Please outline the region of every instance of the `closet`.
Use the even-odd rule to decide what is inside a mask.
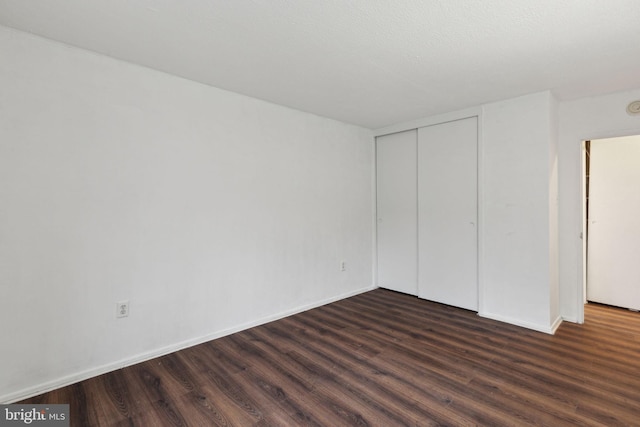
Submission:
[[[477,165],[478,161],[477,136],[477,116],[382,136],[376,138],[377,224],[377,269],[378,286],[418,296],[425,299],[476,311],[478,306],[477,239]]]

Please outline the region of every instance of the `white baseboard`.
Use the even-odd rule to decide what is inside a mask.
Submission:
[[[518,326],[537,331],[553,335],[562,322],[562,318],[558,317],[552,324],[548,325],[539,324],[523,321],[518,319],[486,312],[481,312],[483,313],[478,313],[479,316]]]
[[[581,322],[578,322],[577,317],[573,316],[563,316],[562,319],[564,321],[572,323],[575,323],[579,324]]]
[[[0,403],[11,403],[26,399],[62,387],[116,370],[168,354],[257,326],[264,324],[318,307],[372,290],[378,287],[373,285],[361,289],[311,303],[300,306],[296,308],[268,316],[203,336],[187,340],[137,355],[111,363],[96,367],[23,389],[16,392],[0,396]]]
[[[562,323],[563,322],[563,318],[560,316],[558,316],[551,326],[551,334],[555,334],[555,333],[558,328]]]

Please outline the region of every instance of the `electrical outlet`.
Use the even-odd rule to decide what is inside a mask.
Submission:
[[[346,271],[346,261],[341,261],[340,266],[340,271],[342,271],[342,272]]]
[[[128,300],[126,301],[121,301],[116,304],[117,306],[116,317],[119,318],[127,317],[129,314],[129,302]]]

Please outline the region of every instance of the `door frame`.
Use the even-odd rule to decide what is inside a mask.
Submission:
[[[586,227],[586,211],[585,207],[586,187],[585,141],[591,141],[601,139],[605,139],[640,135],[640,127],[635,129],[617,130],[602,132],[592,132],[592,136],[580,138],[578,142],[579,146],[580,164],[579,172],[580,174],[578,191],[580,195],[580,233],[576,250],[578,262],[578,286],[577,299],[576,322],[582,325],[585,321],[584,312],[584,307],[587,301],[587,282],[588,278],[586,273],[587,263],[588,237]]]

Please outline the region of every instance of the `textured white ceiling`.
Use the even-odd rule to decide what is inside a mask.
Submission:
[[[562,100],[640,87],[640,0],[207,0],[0,0],[0,24],[32,33],[218,87],[350,123],[375,128],[550,88]]]

